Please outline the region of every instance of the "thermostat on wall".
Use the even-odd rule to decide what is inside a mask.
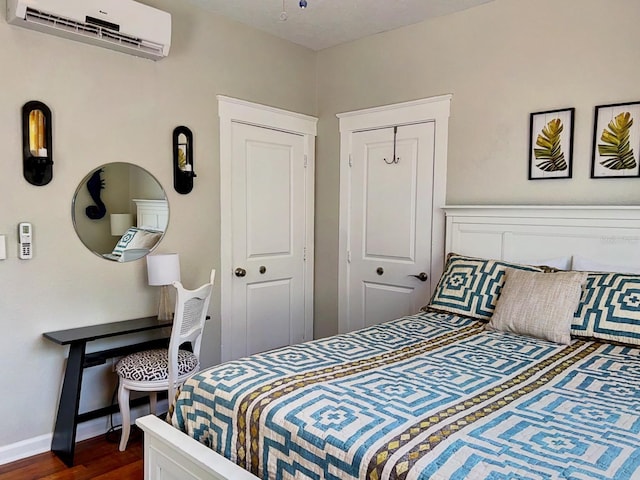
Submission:
[[[30,223],[26,222],[21,222],[18,227],[18,236],[19,244],[18,257],[21,259],[30,259],[33,257],[32,242],[32,227]]]

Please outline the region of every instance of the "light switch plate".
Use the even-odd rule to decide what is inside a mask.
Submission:
[[[6,235],[0,235],[0,260],[4,260],[7,258],[6,255]]]

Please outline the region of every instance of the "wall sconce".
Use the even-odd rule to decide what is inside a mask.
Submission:
[[[177,126],[173,132],[173,155],[174,177],[174,188],[178,193],[187,194],[191,192],[193,188],[193,179],[196,175],[194,170],[193,149],[193,135],[190,129],[185,126]]]
[[[44,103],[37,101],[29,101],[22,108],[23,159],[23,176],[31,185],[40,186],[48,184],[52,179],[53,174],[52,145],[52,119],[51,111]]]

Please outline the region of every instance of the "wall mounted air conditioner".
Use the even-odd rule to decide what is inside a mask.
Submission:
[[[7,0],[7,19],[8,23],[51,34],[155,60],[168,56],[171,40],[171,14],[131,0]]]

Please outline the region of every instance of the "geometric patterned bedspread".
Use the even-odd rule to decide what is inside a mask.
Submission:
[[[427,312],[350,333],[277,350],[216,366],[200,373],[184,384],[172,417],[172,424],[263,479],[492,479],[640,479],[640,350],[582,340],[565,346],[507,333],[485,331],[478,321],[446,314]]]

